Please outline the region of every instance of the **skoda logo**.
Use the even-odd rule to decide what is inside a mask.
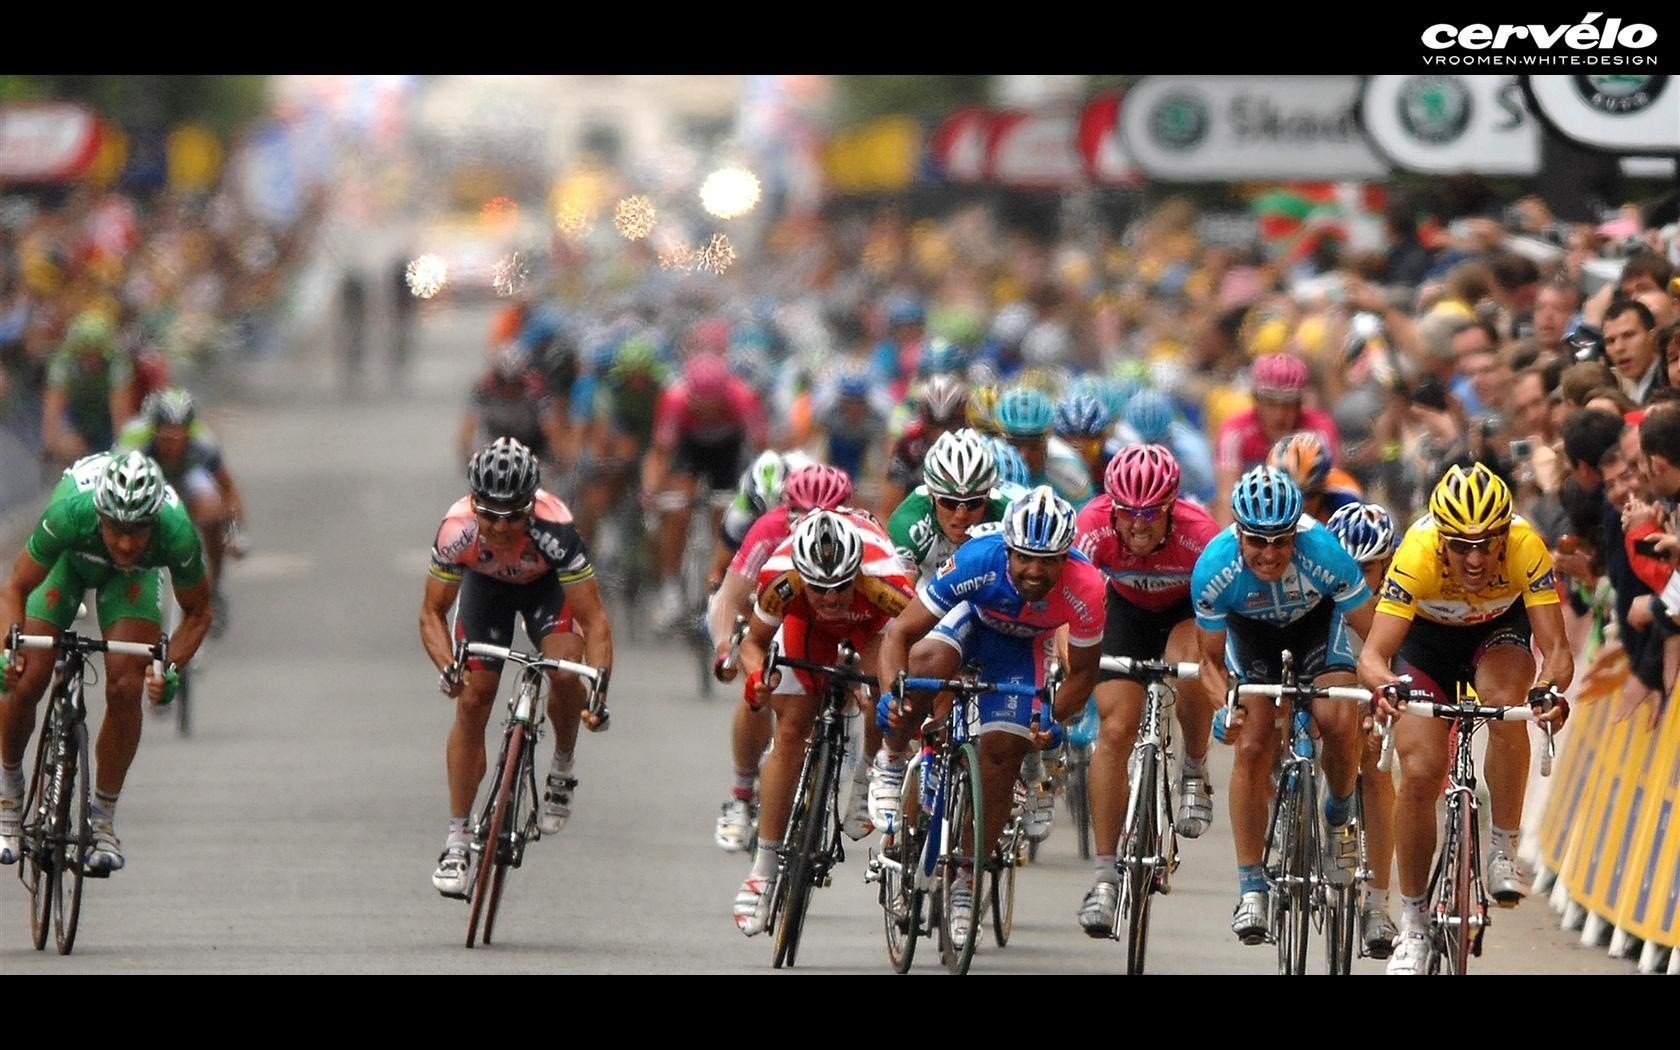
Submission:
[[[1576,89],[1584,101],[1594,108],[1609,114],[1618,115],[1637,113],[1649,107],[1665,89],[1668,77],[1664,75],[1575,75],[1573,79]]]
[[[1165,148],[1181,151],[1193,148],[1206,137],[1210,118],[1206,105],[1199,96],[1187,93],[1174,93],[1164,97],[1157,102],[1149,117],[1149,126],[1153,138]]]
[[[1472,112],[1472,96],[1457,76],[1414,76],[1401,85],[1397,103],[1400,123],[1407,132],[1417,139],[1430,144],[1443,145],[1458,139],[1469,125]]]

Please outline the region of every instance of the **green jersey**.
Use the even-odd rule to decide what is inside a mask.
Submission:
[[[80,575],[87,577],[168,567],[177,590],[195,586],[206,573],[199,536],[184,505],[172,488],[166,488],[164,502],[147,546],[134,570],[115,569],[101,535],[99,518],[94,503],[94,488],[110,457],[108,452],[85,457],[65,471],[25,548],[33,561],[50,568],[66,555],[78,563]]]
[[[888,533],[902,562],[909,568],[913,578],[918,579],[931,572],[959,546],[946,538],[935,517],[934,499],[925,484],[916,487],[891,515],[888,524]],[[982,522],[1000,521],[1009,501],[994,488]]]
[[[113,346],[89,355],[67,346],[56,351],[48,361],[46,380],[48,387],[61,387],[65,392],[68,412],[72,426],[93,448],[110,446],[116,425],[110,414],[110,397],[112,390],[126,387],[133,379],[132,361],[127,354]]]

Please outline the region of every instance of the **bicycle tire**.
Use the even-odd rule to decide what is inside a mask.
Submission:
[[[49,708],[48,719],[37,743],[35,763],[25,804],[25,824],[21,841],[23,855],[20,859],[19,877],[31,899],[30,917],[32,944],[37,951],[44,950],[50,926],[51,901],[55,891],[55,875],[57,868],[50,845],[52,841],[51,816],[44,814],[44,800],[48,795],[51,766],[46,757],[54,750],[52,739],[56,732],[57,715]]]
[[[1158,820],[1161,811],[1163,786],[1158,754],[1150,746],[1141,755],[1136,783],[1145,788],[1131,815],[1130,826],[1127,830],[1125,857],[1123,861],[1122,884],[1125,899],[1121,902],[1127,919],[1127,974],[1141,974],[1145,970],[1149,920],[1155,880],[1153,868],[1144,863],[1144,857],[1162,857],[1161,831]]]
[[[1470,823],[1474,818],[1474,809],[1460,800],[1449,819],[1452,826],[1452,850],[1450,854],[1450,879],[1442,879],[1451,894],[1438,914],[1444,915],[1451,923],[1444,932],[1445,948],[1444,957],[1451,974],[1462,975],[1468,974],[1468,963],[1477,934],[1471,923],[1475,903],[1473,897],[1474,869],[1476,849]]]
[[[999,948],[1006,947],[1012,933],[1014,902],[1018,867],[1020,863],[1021,842],[1024,838],[1021,815],[1013,814],[992,857],[991,867],[990,908],[995,941]]]
[[[494,869],[482,932],[482,944],[492,945],[493,931],[507,872],[511,866],[516,866],[523,847],[516,850],[513,839],[527,835],[530,827],[530,814],[534,809],[534,764],[533,760],[534,736],[527,732],[521,732],[519,761],[515,771],[509,796],[505,834],[509,840],[507,855],[503,856],[500,851]],[[523,812],[527,819],[520,819]]]
[[[881,902],[889,962],[896,973],[903,974],[910,970],[921,929],[923,905],[926,891],[921,873],[922,856],[927,843],[928,816],[919,806],[921,760],[919,754],[907,768],[901,794],[902,800],[899,821],[904,830],[895,836],[894,847],[900,867],[896,874],[889,868],[883,868]]]
[[[1359,955],[1356,941],[1363,895],[1360,885],[1356,881],[1345,885],[1326,884],[1325,936],[1327,971],[1330,975],[1352,975],[1353,960]],[[1352,799],[1354,818],[1359,831],[1361,868],[1364,862],[1365,821],[1362,801],[1363,785],[1362,780],[1357,779]]]
[[[509,727],[498,769],[498,776],[487,803],[489,822],[481,839],[477,870],[473,880],[466,947],[472,948],[477,938],[481,914],[494,878],[495,868],[502,862],[501,839],[508,814],[508,803],[523,743],[525,726],[516,722]]]
[[[1280,820],[1283,845],[1280,861],[1281,899],[1275,906],[1278,919],[1276,933],[1279,975],[1300,975],[1306,972],[1307,945],[1311,922],[1308,858],[1310,809],[1310,792],[1303,776],[1291,769],[1279,789]]]
[[[57,951],[61,955],[71,954],[76,938],[85,877],[81,860],[87,856],[91,846],[90,782],[91,774],[86,725],[78,724],[71,730],[66,765],[67,776],[60,801],[59,826],[67,837],[59,855],[64,861],[58,877],[54,880],[53,921]],[[73,838],[77,863],[69,863],[67,846]]]
[[[791,818],[784,843],[796,843],[791,854],[784,853],[785,865],[780,883],[784,885],[782,910],[777,920],[775,956],[772,963],[775,968],[795,965],[802,932],[817,874],[819,852],[826,851],[824,828],[831,823],[832,804],[829,797],[837,770],[833,745],[825,736],[819,736],[811,752],[797,827]],[[820,723],[816,732],[824,733]]]
[[[950,905],[957,872],[965,866],[970,873],[971,892],[976,894],[982,890],[980,850],[984,837],[983,785],[977,750],[973,743],[964,743],[957,752],[946,780],[947,799],[946,820],[950,839],[940,872],[942,958],[951,974],[962,975],[968,972],[978,940],[979,919],[971,902],[969,935],[959,944],[952,933]],[[966,836],[970,844],[962,845]]]
[[[1088,774],[1090,755],[1085,749],[1079,749],[1079,758],[1070,761],[1067,788],[1067,797],[1071,818],[1074,823],[1079,856],[1083,860],[1090,860],[1092,856],[1092,821],[1088,790]]]

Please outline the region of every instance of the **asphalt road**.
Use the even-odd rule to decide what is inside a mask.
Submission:
[[[374,382],[363,400],[341,396],[320,349],[252,367],[239,398],[214,416],[248,503],[251,556],[230,571],[231,631],[208,651],[197,681],[197,734],[183,741],[167,721],[150,722],[117,816],[129,866],[107,881],[88,881],[79,942],[70,958],[29,950],[25,894],[7,870],[0,879],[0,972],[771,972],[769,938],[743,939],[731,922],[731,901],[749,861],[712,845],[713,820],[729,786],[728,699],[693,696],[693,671],[682,655],[650,645],[618,647],[611,732],[582,738],[575,817],[562,834],[536,845],[510,881],[492,949],[462,949],[467,907],[438,897],[428,879],[445,832],[444,740],[453,714],[417,641],[416,619],[431,536],[445,508],[465,490],[453,457],[453,434],[486,326],[486,310],[440,310],[423,317],[415,373],[401,394]],[[1173,893],[1155,904],[1150,969],[1170,973],[1272,973],[1275,951],[1240,946],[1227,929],[1236,883],[1223,790],[1210,834],[1185,846]],[[1014,939],[1003,951],[983,941],[973,972],[1120,972],[1123,946],[1086,939],[1073,920],[1091,872],[1077,857],[1065,814],[1036,864],[1021,872]],[[863,843],[813,902],[797,971],[888,973],[873,887],[863,885]],[[1579,947],[1538,899],[1497,915],[1479,972],[1632,972],[1634,966]],[[924,949],[916,972],[943,973],[935,951]],[[1230,757],[1216,747],[1215,782],[1222,790]]]

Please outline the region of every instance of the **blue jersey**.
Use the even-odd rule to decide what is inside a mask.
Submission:
[[[1198,627],[1211,631],[1226,630],[1228,614],[1280,628],[1297,621],[1326,599],[1333,601],[1337,612],[1343,615],[1358,608],[1371,597],[1360,567],[1329,530],[1304,516],[1299,524],[1291,563],[1277,583],[1262,583],[1244,563],[1235,526],[1227,527],[1210,542],[1196,562],[1190,588]]]
[[[1042,601],[1027,603],[1016,589],[1008,574],[1008,553],[1001,533],[989,533],[966,541],[922,583],[919,592],[923,604],[940,617],[966,601],[986,627],[1003,634],[1030,639],[1067,625],[1070,645],[1087,646],[1101,643],[1106,613],[1104,577],[1082,552],[1070,551],[1060,580]]]

